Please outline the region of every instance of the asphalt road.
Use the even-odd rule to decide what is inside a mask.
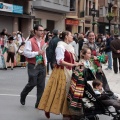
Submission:
[[[20,97],[20,93],[27,82],[28,77],[27,74],[27,69],[15,68],[13,69],[15,70],[10,70],[8,67],[8,70],[0,70],[0,120],[47,120],[45,116],[43,111],[38,110],[34,108],[36,99],[36,89],[34,88],[30,93],[27,98],[26,101],[26,105],[24,106],[21,105],[19,101]],[[62,115],[57,115],[51,114],[51,116],[50,120],[62,120]],[[111,120],[111,118],[103,115],[101,115],[100,118],[100,120]],[[47,76],[47,78],[48,79],[49,76]],[[46,83],[47,81],[46,79]]]

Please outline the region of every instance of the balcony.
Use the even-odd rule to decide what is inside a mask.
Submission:
[[[33,8],[38,9],[42,9],[43,10],[55,12],[60,13],[64,13],[69,12],[70,5],[69,4],[69,0],[67,0],[66,4],[65,6],[65,2],[63,2],[59,0],[60,1],[54,0],[54,3],[53,0],[35,0],[37,1],[33,1]]]

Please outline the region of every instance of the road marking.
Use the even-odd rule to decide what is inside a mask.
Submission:
[[[20,95],[14,94],[0,94],[0,96],[9,96],[16,97],[20,97]],[[34,95],[26,95],[29,97],[37,97]]]

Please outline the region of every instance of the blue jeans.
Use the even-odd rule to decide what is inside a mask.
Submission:
[[[111,52],[106,52],[106,53],[108,56],[108,68],[111,69],[112,69],[112,52],[110,51]]]

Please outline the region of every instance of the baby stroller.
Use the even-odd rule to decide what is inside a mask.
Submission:
[[[84,94],[82,100],[83,111],[84,115],[82,116],[80,120],[99,120],[99,117],[97,115],[103,114],[109,116],[113,117],[113,120],[120,120],[120,112],[117,110],[111,112],[109,108],[109,107],[102,103],[103,102],[99,99],[98,99],[93,90],[91,86],[88,82],[89,80],[93,80],[95,79],[93,74],[92,73],[90,69],[86,69],[83,71],[83,75],[85,83]],[[111,94],[106,94],[109,96],[111,96]]]

